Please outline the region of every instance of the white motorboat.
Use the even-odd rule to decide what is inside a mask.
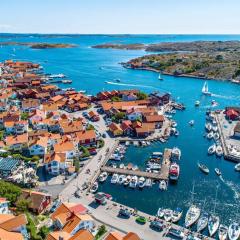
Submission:
[[[220,224],[218,232],[218,236],[219,240],[226,240],[228,236],[228,227],[224,225]]]
[[[125,165],[123,163],[119,165],[120,170],[121,169],[124,169]]]
[[[162,79],[161,73],[159,73],[158,80],[163,80],[163,77]]]
[[[131,179],[130,184],[129,182],[129,187],[132,188],[136,188],[138,183],[138,177],[137,176],[133,176]]]
[[[212,130],[215,132],[219,131],[218,130],[218,128],[215,124],[215,126],[212,126]]]
[[[202,94],[206,95],[207,96],[211,96],[211,92],[210,94],[208,87],[208,84],[205,80],[202,90]]]
[[[112,179],[111,177],[111,182],[112,184],[116,184],[118,182],[119,176],[118,174],[113,174]]]
[[[159,184],[159,189],[162,190],[167,190],[167,185],[166,181],[162,180],[161,180]]]
[[[214,144],[212,145],[208,148],[208,154],[211,155],[215,153],[216,149],[216,145]]]
[[[98,182],[94,182],[94,183],[91,189],[90,190],[91,193],[96,193],[98,189]]]
[[[98,178],[99,182],[102,182],[106,181],[107,177],[108,177],[108,173],[106,172],[102,172],[99,176],[99,180]]]
[[[218,216],[214,215],[210,215],[208,223],[208,229],[210,237],[211,237],[217,232],[220,222],[220,220]]]
[[[120,175],[118,179],[118,184],[123,184],[125,181],[125,177],[126,179],[125,175]]]
[[[221,145],[217,145],[216,148],[216,154],[219,158],[220,157],[223,155],[223,150]]]
[[[190,126],[193,126],[195,122],[194,120],[190,120],[189,123]]]
[[[172,216],[173,212],[171,209],[165,209],[164,212],[164,220],[168,222],[170,222],[172,220]]]
[[[209,133],[212,129],[212,127],[211,123],[206,123],[205,126],[206,129]]]
[[[219,133],[215,132],[213,136],[214,140],[218,140],[220,137]]]
[[[173,181],[177,181],[179,177],[180,173],[180,168],[178,164],[177,163],[173,163],[170,165],[169,172],[169,179]]]
[[[210,174],[208,173],[210,172],[207,166],[203,164],[198,163],[198,166],[201,171],[206,174]]]
[[[129,184],[131,180],[131,176],[129,174],[125,179],[124,186],[130,185]]]
[[[240,163],[236,164],[234,168],[236,170],[234,171],[239,171],[240,173]]]
[[[195,100],[195,105],[196,107],[200,106],[200,101],[198,99],[196,102]]]
[[[159,218],[163,218],[164,216],[164,209],[163,208],[159,208],[157,214],[157,215]]]
[[[171,124],[173,128],[176,128],[177,127],[177,123],[174,121],[172,121],[172,124]]]
[[[171,155],[171,159],[174,160],[180,160],[181,156],[181,150],[179,148],[175,147],[172,149]]]
[[[144,188],[145,184],[145,178],[144,177],[140,177],[138,183],[138,187],[140,188]]]
[[[149,177],[147,180],[146,178],[145,186],[147,187],[151,187],[152,185],[152,181]]]
[[[193,205],[188,209],[185,219],[185,225],[187,228],[194,224],[199,218],[200,216],[201,211],[197,206]]]
[[[217,175],[220,176],[222,174],[220,170],[221,169],[215,168],[214,170]]]
[[[161,164],[149,162],[147,165],[148,168],[152,170],[160,170],[161,168]]]
[[[214,135],[213,131],[212,131],[208,133],[206,137],[208,138],[206,139],[212,139]]]
[[[230,240],[238,240],[240,236],[240,225],[237,223],[233,223],[229,226],[228,231],[228,236]]]
[[[205,211],[200,217],[197,223],[197,232],[201,232],[202,231],[206,228],[208,224],[208,220],[209,216]]]
[[[172,216],[172,222],[174,223],[178,222],[181,218],[183,213],[182,209],[178,208],[177,207],[174,211],[173,209]]]

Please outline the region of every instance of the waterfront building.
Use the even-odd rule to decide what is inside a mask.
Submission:
[[[0,214],[9,214],[10,212],[8,207],[9,203],[6,198],[0,198]]]
[[[234,128],[234,137],[239,138],[240,138],[240,122],[237,122],[237,123]]]

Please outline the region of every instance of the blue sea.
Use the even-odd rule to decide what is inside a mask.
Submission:
[[[129,147],[124,161],[143,166],[145,161],[153,151],[163,151],[165,147],[171,148],[177,145],[182,151],[182,156],[180,164],[181,170],[181,175],[177,185],[170,185],[167,192],[159,192],[157,184],[150,189],[136,190],[131,190],[122,186],[114,186],[107,182],[101,186],[101,190],[112,194],[114,200],[151,214],[156,214],[158,207],[171,208],[181,207],[186,212],[190,202],[192,186],[195,185],[194,201],[210,213],[213,209],[217,185],[218,187],[216,206],[216,214],[220,216],[222,222],[228,224],[233,220],[240,220],[240,174],[234,171],[234,163],[207,155],[207,148],[211,143],[204,138],[205,112],[214,98],[219,104],[219,109],[227,106],[240,104],[240,85],[217,81],[209,81],[209,89],[213,94],[212,98],[201,96],[201,89],[203,85],[203,80],[190,78],[168,76],[164,76],[164,81],[159,81],[157,73],[138,70],[125,69],[119,63],[127,61],[133,58],[149,54],[141,50],[129,50],[97,49],[91,48],[92,45],[107,43],[150,43],[206,40],[240,40],[240,35],[40,35],[34,34],[28,35],[0,34],[0,41],[33,42],[62,43],[70,43],[77,44],[77,48],[63,49],[34,49],[24,46],[0,46],[0,60],[12,59],[30,61],[40,63],[47,73],[63,73],[73,80],[72,86],[79,90],[86,90],[88,94],[95,94],[100,91],[104,90],[137,88],[149,93],[157,90],[171,93],[174,99],[185,104],[187,109],[182,112],[178,112],[174,117],[178,123],[179,137],[173,137],[165,144],[155,143],[146,148]],[[206,164],[210,170],[210,175],[202,175],[197,166],[197,161]],[[222,178],[217,177],[214,171],[215,166],[222,170]],[[196,100],[201,100],[201,105],[198,109],[193,105]],[[189,127],[188,122],[194,118],[195,122],[194,128]],[[122,79],[120,83],[114,82],[116,78]],[[113,84],[108,84],[104,82],[109,80]]]

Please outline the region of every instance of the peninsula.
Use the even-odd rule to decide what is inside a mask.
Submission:
[[[10,46],[27,46],[34,49],[45,49],[62,48],[69,48],[76,47],[76,45],[74,44],[58,43],[36,43],[20,42],[1,42],[0,45],[5,46],[9,45]]]

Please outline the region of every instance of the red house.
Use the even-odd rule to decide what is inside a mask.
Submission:
[[[226,112],[226,118],[230,120],[235,120],[239,118],[239,114],[236,110],[232,109],[228,109]]]
[[[86,131],[81,131],[76,133],[76,138],[78,141],[80,146],[81,145],[95,145],[96,143],[96,135],[94,130],[88,130]]]

